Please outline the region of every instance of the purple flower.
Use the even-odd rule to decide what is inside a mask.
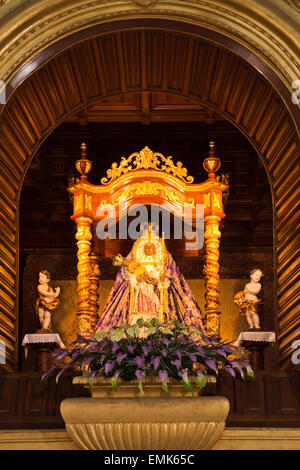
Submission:
[[[134,351],[136,347],[135,345],[129,345],[128,348],[129,352],[133,354]]]
[[[116,359],[118,363],[119,365],[126,356],[127,358],[127,354],[122,352],[119,352],[117,356],[117,359]]]
[[[144,365],[145,361],[145,357],[143,356],[136,356],[135,359],[135,361],[138,366],[138,367],[142,367]]]
[[[159,372],[158,373],[160,378],[163,383],[167,380],[168,376],[168,374],[166,370],[159,370]]]
[[[228,345],[224,345],[223,344],[222,349],[229,354],[233,353],[234,352],[234,348]]]
[[[168,346],[170,342],[171,341],[166,338],[163,338],[161,342],[166,346]]]
[[[69,353],[69,352],[67,349],[66,351],[60,352],[52,356],[57,356],[57,360],[60,360],[66,357]],[[72,357],[73,359],[73,356]]]
[[[161,352],[161,353],[165,358],[167,355],[167,350],[165,349],[164,348]]]
[[[154,369],[157,370],[160,364],[160,358],[158,357],[152,357],[152,359],[151,359],[154,366]]]
[[[102,354],[100,358],[100,364],[102,365],[106,357],[106,354]]]
[[[225,370],[231,375],[234,377],[236,376],[235,372],[233,368],[227,365],[227,366],[224,367],[224,371]]]
[[[188,370],[186,369],[182,369],[182,370],[178,372],[178,375],[185,381],[189,380],[188,379]]]
[[[197,346],[196,350],[202,355],[205,355],[205,352],[203,347],[201,346]]]
[[[209,368],[213,370],[217,373],[218,373],[218,372],[215,361],[212,359],[207,359],[206,358],[205,363]]]
[[[189,354],[189,358],[190,358],[192,362],[197,362],[197,356],[194,354]]]
[[[244,373],[239,363],[235,360],[234,360],[232,361],[231,362],[231,363],[233,367],[237,368],[240,373],[241,377],[244,377]]]
[[[213,344],[211,340],[206,337],[202,338],[205,343],[209,345],[212,345]]]
[[[106,376],[113,368],[115,363],[114,361],[109,361],[107,362],[106,363],[104,367],[105,371]]]
[[[224,348],[218,348],[216,351],[217,354],[221,355],[226,358],[227,357],[227,353],[225,352]]]
[[[123,371],[123,369],[119,369],[114,373],[113,378],[114,379],[118,378],[118,377]]]
[[[143,380],[144,379],[146,374],[145,375],[145,371],[139,370],[138,369],[135,373],[136,376],[139,381]]]
[[[143,352],[146,357],[150,352],[152,349],[152,345],[146,345],[142,347]]]
[[[199,369],[197,369],[196,372],[197,376],[200,378],[204,376],[204,373]]]
[[[115,342],[112,347],[112,353],[114,353],[120,349],[120,345],[119,344]]]
[[[178,360],[172,360],[170,361],[172,365],[176,366],[176,367],[178,371],[181,366],[181,359],[176,359]]]
[[[175,352],[177,356],[181,359],[182,355],[182,353],[180,349],[176,349]]]

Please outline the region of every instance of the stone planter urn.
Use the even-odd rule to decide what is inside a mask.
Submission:
[[[117,389],[114,391],[109,380],[101,377],[94,379],[94,385],[91,389],[91,398],[69,398],[62,401],[60,410],[66,425],[66,429],[69,435],[79,448],[85,450],[188,450],[211,449],[222,435],[229,410],[229,402],[224,396],[203,395],[211,392],[215,385],[215,378],[210,376],[208,382],[201,395],[197,395],[196,388],[193,396],[181,383],[174,380],[168,380],[168,386],[171,394],[166,394],[161,387],[161,381],[155,377],[148,378],[143,382],[144,396],[140,392],[136,381],[126,382],[119,380]],[[88,377],[80,376],[73,379],[73,384],[80,384],[88,387]]]

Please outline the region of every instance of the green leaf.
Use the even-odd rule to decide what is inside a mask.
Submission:
[[[188,380],[184,380],[183,383],[185,388],[191,392],[192,394],[193,392],[194,391],[192,386],[190,382]]]
[[[111,382],[113,390],[115,391],[117,388],[117,380],[116,378],[112,378]]]
[[[162,384],[162,388],[168,395],[170,392],[170,391],[168,387],[166,382],[163,382]]]
[[[114,330],[111,335],[111,340],[117,342],[121,340],[123,338],[124,334],[124,328],[120,328],[115,330]]]
[[[94,382],[91,378],[90,380],[89,378],[88,383],[91,389],[94,387]]]
[[[141,318],[139,318],[136,323],[138,323],[136,324],[140,327],[143,327],[144,323],[144,320]]]
[[[128,336],[133,337],[136,335],[137,329],[133,327],[129,327],[129,329],[128,327],[126,331],[128,335]]]
[[[140,392],[144,397],[144,392],[142,383],[140,380],[138,387],[140,391]]]
[[[200,390],[205,386],[207,382],[207,378],[203,375],[203,377],[202,375],[200,379],[200,377],[196,377],[195,379],[195,383],[196,383]]]
[[[254,376],[255,378],[254,373],[251,367],[248,367],[247,370],[247,376],[254,378]]]
[[[93,338],[97,340],[102,340],[106,335],[107,337],[107,332],[104,330],[98,330],[93,336]]]
[[[168,328],[164,328],[163,326],[160,331],[164,334],[168,334],[172,335],[174,334],[172,330]]]
[[[155,334],[156,330],[156,327],[152,327],[154,326],[150,327],[144,332],[149,335],[151,334]]]
[[[192,331],[198,335],[203,336],[203,332],[201,330],[197,329],[196,329]]]
[[[156,327],[159,323],[157,319],[157,317],[156,319],[155,317],[151,319],[150,324],[154,327]]]
[[[188,330],[181,330],[181,334],[188,336],[190,333]]]

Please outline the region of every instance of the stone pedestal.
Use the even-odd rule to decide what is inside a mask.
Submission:
[[[139,393],[137,380],[130,383],[120,382],[115,392],[112,388],[110,380],[99,378],[99,382],[93,386],[91,398],[68,398],[62,401],[60,409],[68,434],[81,450],[187,450],[210,449],[215,445],[222,435],[229,410],[229,401],[224,396],[203,396],[193,395],[184,388],[182,384],[168,381],[169,395],[162,391],[160,379],[154,378],[146,378],[143,384],[144,396]],[[88,378],[76,377],[72,380],[74,384],[88,385]]]
[[[245,332],[241,332],[236,343],[249,351],[249,361],[251,366],[254,371],[260,370],[264,370],[264,349],[271,343],[275,343],[275,332],[266,332],[259,329],[250,329]]]
[[[47,372],[51,367],[52,363],[52,356],[54,349],[59,347],[64,348],[65,347],[57,333],[47,332],[40,330],[40,332],[25,335],[22,344],[25,348],[25,358],[27,355],[27,350],[29,346],[35,351],[36,355],[36,370],[43,374]]]

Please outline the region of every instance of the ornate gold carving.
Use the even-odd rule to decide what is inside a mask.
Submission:
[[[151,169],[163,171],[170,173],[182,180],[188,183],[192,183],[195,179],[191,176],[187,176],[187,170],[179,160],[175,165],[172,156],[166,157],[158,152],[153,152],[147,146],[139,152],[132,153],[128,158],[122,157],[119,165],[115,162],[113,163],[111,168],[107,171],[107,176],[101,179],[101,184],[108,184],[120,177],[120,176],[129,172],[144,169]]]
[[[142,182],[135,183],[131,185],[131,186],[117,194],[116,201],[118,203],[121,197],[129,197],[149,195],[150,194],[159,196],[160,195],[171,202],[176,203],[180,203],[180,195],[175,191],[168,190],[166,187],[159,183],[155,183],[151,181],[144,181]]]
[[[213,207],[219,210],[223,209],[222,208],[222,198],[221,194],[213,192],[212,194],[213,198]]]
[[[90,251],[92,235],[90,229],[92,221],[90,218],[84,217],[78,217],[76,220],[77,228],[76,237],[78,249],[77,255],[78,261],[77,267],[78,271],[77,282],[78,280],[77,293],[77,325],[78,333],[83,336],[89,336],[94,330],[94,313],[90,308],[90,280],[91,272]]]
[[[192,198],[188,198],[184,203],[184,205],[189,206],[191,206],[193,209],[195,206],[195,200]]]
[[[88,211],[92,211],[92,196],[85,194],[85,206],[84,204],[85,209],[90,210]]]
[[[211,203],[210,192],[206,193],[204,193],[204,204],[205,208],[209,208],[211,207]]]
[[[217,172],[221,166],[221,162],[220,159],[215,156],[214,147],[214,143],[212,140],[210,143],[209,157],[205,158],[203,162],[203,166],[204,168],[208,173],[209,178],[215,179],[215,172]]]
[[[83,210],[83,197],[82,192],[81,194],[75,195],[74,200],[74,211],[75,213],[81,210]]]
[[[214,334],[218,336],[220,335],[220,323],[219,318],[220,314],[219,287],[219,262],[218,264],[219,256],[219,241],[221,234],[219,229],[220,217],[213,215],[205,216],[205,231],[204,235],[206,248],[206,262],[204,270],[205,278],[205,291],[207,328],[209,334]]]
[[[75,164],[77,170],[81,175],[79,180],[83,181],[87,179],[87,175],[92,168],[92,162],[86,158],[86,144],[82,142],[81,147],[81,159],[77,160]]]
[[[227,185],[228,187],[224,192],[223,190],[222,196],[223,200],[223,204],[224,206],[227,202],[229,195],[229,174],[227,173],[223,174],[221,174],[221,182]]]

